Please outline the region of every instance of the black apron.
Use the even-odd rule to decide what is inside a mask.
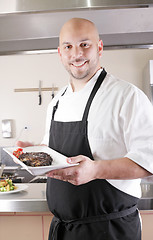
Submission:
[[[141,230],[138,210],[137,209],[137,205],[138,199],[119,190],[111,185],[107,180],[97,179],[81,185],[77,186],[67,182],[51,178],[47,178],[47,198],[49,209],[53,213],[54,217],[51,224],[49,236],[49,240],[104,240],[141,240]],[[104,68],[95,84],[89,98],[83,115],[82,121],[72,122],[64,122],[54,121],[54,115],[58,107],[59,100],[53,110],[50,132],[49,147],[69,157],[80,155],[85,155],[94,161],[90,148],[87,135],[88,123],[87,119],[90,106],[94,97],[106,75]]]

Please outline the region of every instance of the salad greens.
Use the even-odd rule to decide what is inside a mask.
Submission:
[[[6,179],[4,180],[0,180],[0,192],[7,192],[12,191],[18,188],[13,184],[13,183],[11,179]]]

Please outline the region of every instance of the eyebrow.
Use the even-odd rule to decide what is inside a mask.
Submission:
[[[90,39],[83,39],[79,41],[79,43],[87,41],[90,41]],[[71,42],[63,42],[62,45],[67,45],[71,44]]]
[[[72,44],[70,42],[63,42],[62,45]]]

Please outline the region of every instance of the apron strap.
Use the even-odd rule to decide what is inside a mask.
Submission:
[[[88,120],[87,119],[89,110],[93,99],[95,95],[103,81],[107,73],[103,67],[103,70],[99,76],[91,93],[86,106],[83,116],[82,121]],[[59,104],[59,99],[56,104],[53,108],[52,115],[52,120],[54,120],[54,116]],[[65,93],[67,89],[67,87],[62,94],[61,96],[63,96]]]
[[[62,220],[54,216],[52,222],[52,228],[53,226],[52,234],[52,238],[50,239],[57,240],[58,240],[58,229],[61,223],[62,224],[63,224],[67,230],[71,230],[74,225],[85,224],[94,223],[102,221],[109,221],[115,219],[121,218],[131,214],[135,212],[137,209],[137,205],[134,205],[133,207],[117,212],[95,216],[78,219],[68,220]]]
[[[52,116],[52,120],[54,120],[54,116],[59,104],[59,100],[55,103],[57,104],[53,107]],[[61,96],[63,96],[65,93],[67,89],[67,87],[62,94]]]
[[[90,95],[83,115],[82,121],[86,121],[88,117],[89,110],[93,99],[98,90],[104,79],[107,73],[103,67],[103,70],[99,76]]]

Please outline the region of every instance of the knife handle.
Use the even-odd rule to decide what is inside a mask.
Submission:
[[[39,96],[39,105],[41,105],[42,99],[40,93]]]

